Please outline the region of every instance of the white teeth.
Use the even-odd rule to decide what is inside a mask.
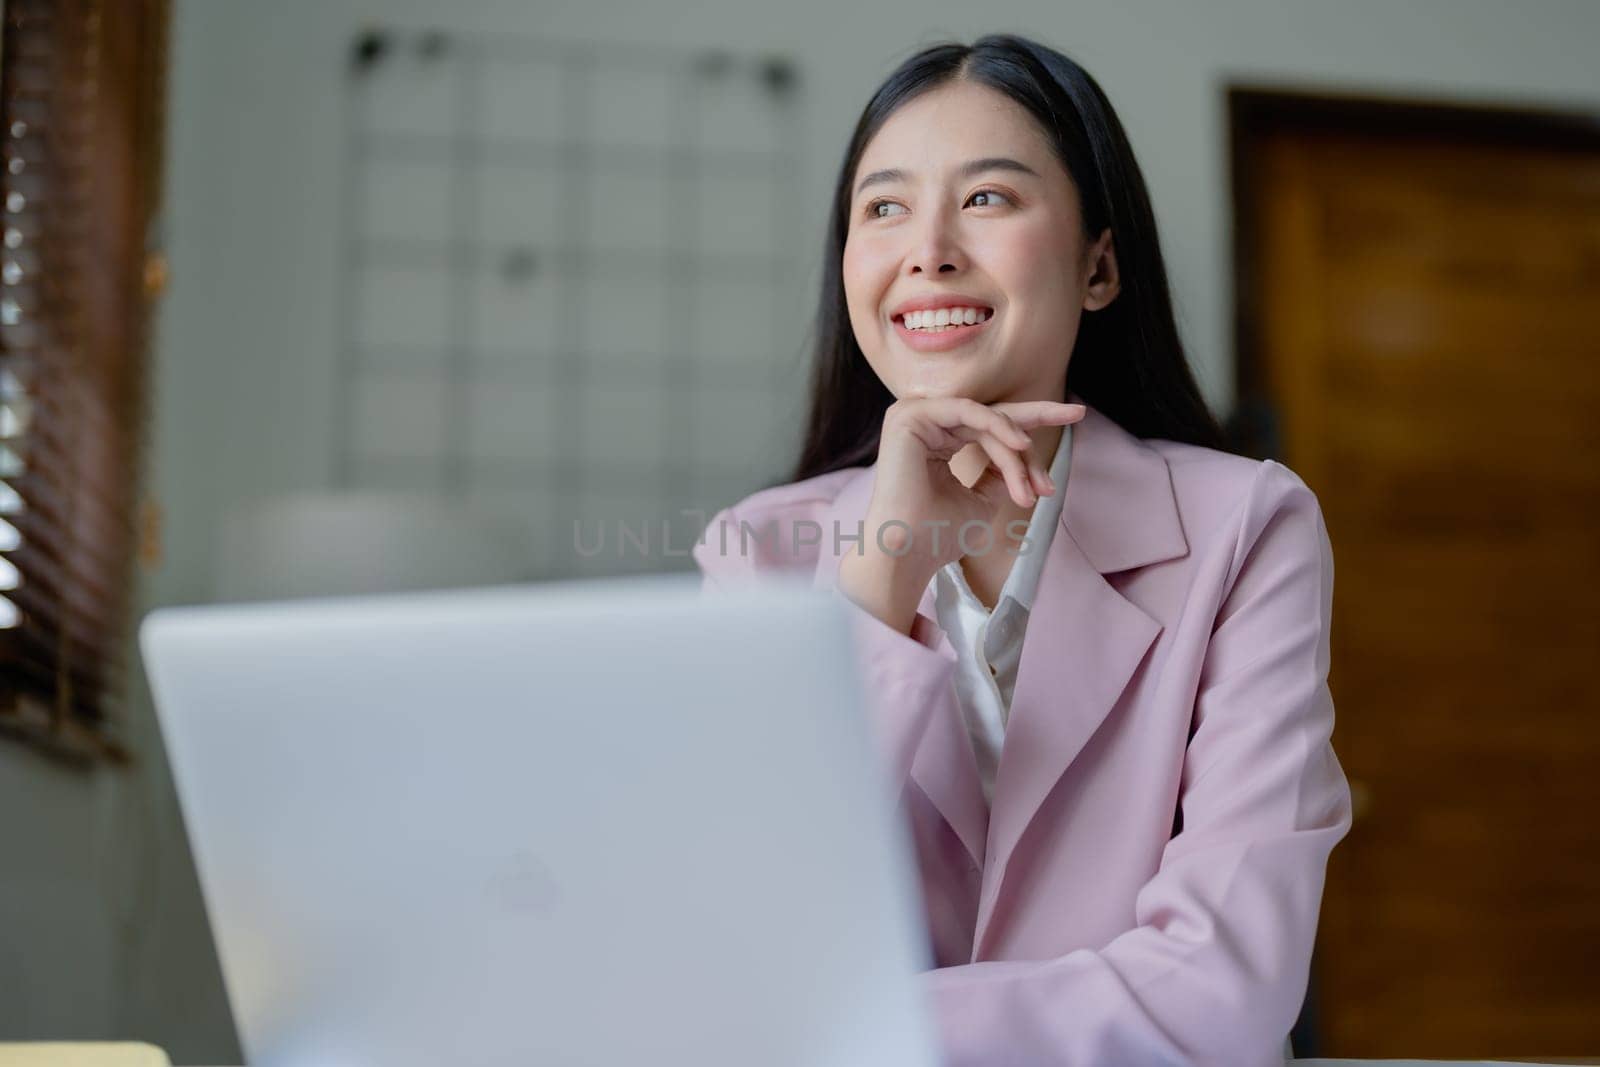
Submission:
[[[993,314],[985,310],[969,307],[952,307],[908,312],[904,315],[904,323],[907,329],[936,329],[953,325],[982,323]]]

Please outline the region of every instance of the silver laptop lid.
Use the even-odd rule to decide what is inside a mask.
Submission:
[[[843,615],[827,595],[784,581],[702,598],[695,580],[680,576],[157,610],[142,622],[140,639],[237,1025],[251,1065],[561,1064],[920,1065],[936,1063],[932,1031],[911,976],[929,965],[910,855],[864,715]]]

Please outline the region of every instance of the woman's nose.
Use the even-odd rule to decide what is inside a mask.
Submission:
[[[907,272],[911,274],[946,273],[965,269],[966,263],[953,222],[942,218],[932,218],[921,227],[907,258]]]

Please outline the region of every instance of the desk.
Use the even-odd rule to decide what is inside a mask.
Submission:
[[[1593,1057],[1560,1057],[1560,1059],[1291,1059],[1291,1064],[1306,1064],[1310,1067],[1436,1067],[1440,1064],[1453,1064],[1457,1067],[1496,1067],[1518,1065],[1522,1067],[1546,1064],[1600,1064],[1600,1060]]]
[[[1553,1064],[1563,1067],[1567,1064],[1600,1064],[1600,1060],[1595,1057],[1562,1057],[1562,1059],[1291,1059],[1290,1064],[1299,1067],[1303,1064],[1307,1067],[1548,1067]]]

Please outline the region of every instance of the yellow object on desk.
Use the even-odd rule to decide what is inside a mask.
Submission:
[[[153,1045],[136,1042],[104,1042],[84,1043],[62,1042],[31,1042],[27,1043],[0,1043],[0,1067],[170,1067],[170,1061],[163,1050]]]

